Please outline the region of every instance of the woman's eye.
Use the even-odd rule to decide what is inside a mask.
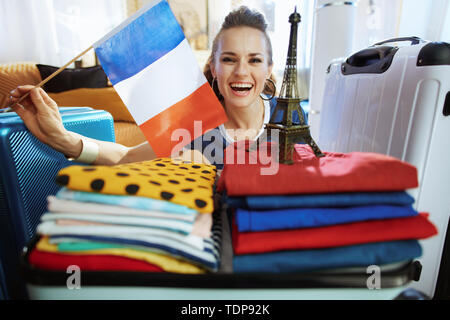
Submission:
[[[262,59],[258,58],[253,58],[248,62],[253,63],[261,63],[262,61]]]
[[[233,59],[229,57],[223,57],[222,60],[222,62],[233,62]]]

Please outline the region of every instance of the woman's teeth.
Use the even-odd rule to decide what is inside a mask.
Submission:
[[[229,85],[233,90],[240,91],[244,91],[252,89],[253,85],[251,84],[237,83],[233,83]]]

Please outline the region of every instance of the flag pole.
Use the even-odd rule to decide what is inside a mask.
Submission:
[[[93,48],[92,44],[90,47],[83,51],[71,60],[57,70],[39,83],[33,88],[39,88],[45,84],[52,79],[66,68],[75,61],[82,56],[92,49],[94,49]],[[0,109],[9,108],[7,107],[11,108],[17,104],[20,104],[27,97],[28,97],[31,91],[28,91],[26,94],[19,98],[20,99],[13,104],[8,106],[2,107],[0,107]]]

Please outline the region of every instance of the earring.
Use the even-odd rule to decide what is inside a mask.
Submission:
[[[269,82],[272,84],[273,88],[273,92],[271,96],[269,97],[271,98],[264,98],[264,95],[262,94],[260,95],[262,99],[268,101],[272,99],[276,94],[276,86],[273,80],[269,78],[265,80]],[[265,86],[266,88],[266,85]]]
[[[220,92],[217,84],[217,89],[214,88],[214,84],[217,83],[216,77],[213,77],[212,81],[211,82],[211,87],[216,95],[219,99],[219,100],[223,99],[223,97]]]

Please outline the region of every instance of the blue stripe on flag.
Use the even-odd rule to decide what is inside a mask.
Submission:
[[[185,37],[181,28],[166,1],[161,1],[125,26],[122,30],[116,32],[111,36],[95,47],[95,51],[101,64],[109,79],[113,85],[136,74],[175,48]]]

